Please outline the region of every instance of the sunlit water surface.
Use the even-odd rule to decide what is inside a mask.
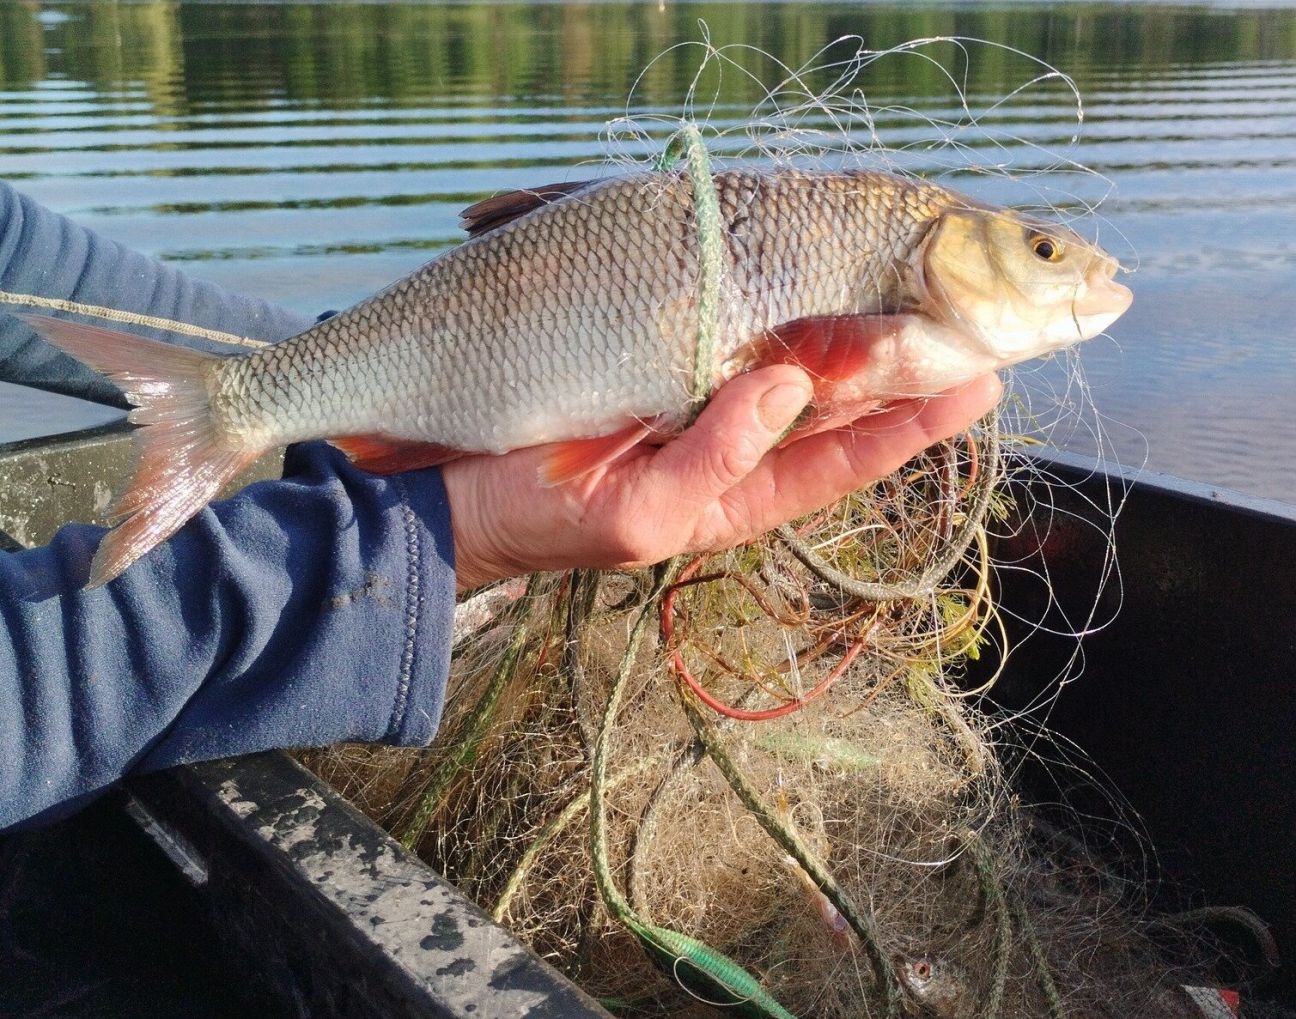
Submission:
[[[954,137],[975,146],[967,155],[924,145],[941,135],[926,119],[963,120],[948,79],[922,60],[887,58],[861,79],[883,144],[915,146],[905,164],[934,174],[979,161],[1029,171],[1072,159],[1107,177],[1117,189],[1087,226],[1131,268],[1136,302],[1108,337],[1084,345],[1079,385],[1063,363],[1028,370],[1020,382],[1039,423],[1062,445],[1216,484],[1296,502],[1296,432],[1291,423],[1296,375],[1296,11],[1279,7],[1028,5],[656,4],[29,4],[0,2],[0,175],[49,206],[124,243],[238,291],[260,295],[311,313],[345,306],[407,272],[459,238],[458,210],[495,191],[589,175],[576,165],[605,158],[604,126],[620,114],[643,66],[675,42],[698,39],[700,18],[716,43],[752,43],[795,67],[836,37],[855,32],[879,49],[922,36],[950,34],[1009,42],[1072,75],[1086,103],[1078,138],[1074,98],[1057,82],[1040,84],[988,115],[982,133],[955,128]],[[0,384],[0,441],[80,427],[112,416],[101,409]],[[984,198],[1009,202],[1091,200],[1106,192],[1102,180],[1052,172],[1013,187],[997,177],[953,173],[951,183]],[[966,80],[970,108],[982,112],[1030,77],[1028,64],[1004,52],[972,49]],[[676,114],[700,54],[681,50],[655,65],[635,91],[636,106]],[[731,74],[715,123],[736,119],[760,97]],[[958,55],[949,47],[929,53],[962,78]]]

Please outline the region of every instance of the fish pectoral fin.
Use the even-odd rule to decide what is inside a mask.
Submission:
[[[355,466],[374,474],[392,474],[441,464],[466,456],[465,451],[434,443],[403,439],[377,434],[332,438],[327,440],[346,454]]]
[[[878,342],[896,334],[904,326],[903,315],[855,315],[851,316],[813,316],[790,321],[773,327],[749,344],[742,359],[753,369],[774,364],[794,364],[804,369],[816,383],[837,383],[859,376],[868,366]]]
[[[549,184],[533,189],[524,189],[502,193],[472,205],[460,213],[460,224],[470,237],[475,237],[506,224],[535,209],[567,197],[583,189],[593,181],[587,180]]]
[[[891,340],[899,341],[905,329],[913,323],[913,315],[880,315],[814,316],[793,320],[771,328],[746,347],[739,355],[742,364],[750,370],[775,364],[794,364],[804,369],[811,378],[813,389],[812,403],[792,431],[780,442],[782,447],[813,434],[845,425],[877,408],[890,395],[888,387],[895,360],[895,349],[881,350]]]
[[[540,483],[548,488],[576,479],[612,462],[655,432],[651,425],[636,422],[610,435],[587,439],[570,440],[554,444],[546,453],[539,469]]]

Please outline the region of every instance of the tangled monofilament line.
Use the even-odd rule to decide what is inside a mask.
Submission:
[[[944,593],[940,582],[883,607],[841,590],[828,607],[813,607],[812,587],[832,587],[810,569],[794,584],[795,559],[780,551],[781,541],[765,539],[735,553],[670,563],[647,585],[635,583],[616,599],[599,589],[620,579],[582,572],[539,584],[496,622],[503,631],[490,639],[504,650],[428,772],[403,836],[408,845],[426,844],[425,832],[460,812],[464,789],[481,779],[479,763],[519,720],[509,699],[537,682],[525,676],[549,675],[543,688],[575,695],[591,684],[590,640],[607,636],[609,620],[634,619],[613,673],[598,669],[611,685],[591,742],[588,729],[578,724],[574,733],[588,754],[587,784],[541,815],[495,896],[493,915],[508,920],[524,902],[527,887],[578,818],[589,810],[591,875],[610,914],[632,934],[675,980],[705,1000],[738,1002],[762,1016],[787,1014],[742,964],[708,942],[640,916],[617,886],[606,817],[609,795],[667,767],[667,759],[696,752],[718,765],[729,787],[774,842],[801,868],[859,939],[873,970],[872,986],[887,1014],[899,1014],[900,989],[871,909],[860,904],[744,772],[740,751],[701,715],[700,702],[718,705],[721,714],[763,731],[765,724],[799,713],[852,669],[857,659],[876,644],[898,657],[930,642],[930,625],[907,622],[930,614],[930,602]],[[713,695],[707,687],[740,671],[725,667],[700,679],[672,643],[687,636],[690,646],[699,646],[698,622],[717,611],[725,619],[734,607],[716,587],[742,591],[753,607],[739,628],[805,634],[806,647],[786,662],[801,672],[821,663],[826,675],[808,693],[783,695],[754,670],[733,705]],[[612,733],[635,725],[617,721],[622,693],[633,679],[641,681],[644,663],[638,647],[656,619],[668,668],[682,680],[676,706],[695,735],[689,741],[680,730],[669,748],[608,771]],[[958,553],[950,558],[947,545],[921,552],[958,566],[972,543],[967,534],[984,527],[991,501],[982,494],[999,475],[998,443],[967,436],[965,460],[978,463],[976,478],[960,479],[952,494],[966,498],[969,517],[947,530]],[[656,840],[675,837],[656,822],[641,831],[634,853],[641,862]],[[816,544],[837,526],[829,517],[805,536]],[[900,556],[888,568],[930,572]],[[948,489],[949,478],[939,469],[922,474]],[[784,698],[768,708],[743,708],[743,703]],[[950,512],[943,499],[932,499],[933,517]],[[751,570],[751,555],[767,560],[768,570]],[[703,573],[703,567],[721,562],[743,564]],[[924,633],[918,641],[904,634],[908,627]],[[712,662],[724,662],[723,652],[713,648]],[[825,736],[821,746],[843,749]],[[849,710],[859,711],[875,691]],[[692,603],[681,616],[681,597]],[[780,608],[795,601],[796,612]]]
[[[971,690],[959,685],[959,667],[994,641],[1006,647],[990,582],[989,528],[1008,510],[998,414],[864,492],[730,552],[686,558],[636,573],[582,571],[529,578],[524,593],[495,597],[457,648],[441,740],[410,763],[370,803],[403,838],[533,946],[618,1010],[685,1013],[711,1005],[762,1017],[889,1015],[922,1007],[937,1015],[1048,1015],[1127,1001],[1148,1017],[1177,1014],[1146,1002],[1157,954],[1118,894],[1073,891],[1059,875],[1097,865],[1073,848],[1039,847],[1003,781],[991,724],[972,701],[991,681]],[[745,125],[719,129],[695,109],[696,79],[682,120],[658,117],[672,136],[654,169],[685,175],[691,186],[698,253],[698,336],[688,389],[696,411],[710,394],[722,269],[720,221],[712,209],[711,162],[753,151],[776,162],[853,153],[850,131],[863,129],[876,156],[877,114],[853,88],[853,77],[881,55],[860,49],[851,57],[786,71]],[[986,128],[953,76],[964,122],[936,123],[942,148],[966,156],[959,132]],[[645,119],[610,125],[611,137],[659,146]],[[928,60],[928,46],[953,45],[967,56],[964,40],[920,40],[895,51]],[[704,66],[740,67],[730,50],[706,45]],[[909,973],[945,978],[929,1001]],[[1034,65],[1032,83],[1074,84]],[[726,139],[739,131],[746,146],[736,154]],[[827,95],[810,83],[827,74]]]
[[[959,682],[958,668],[990,642],[999,613],[991,593],[988,528],[1005,509],[1000,421],[996,415],[862,493],[733,551],[672,562],[654,571],[539,575],[483,593],[457,642],[442,736],[427,752],[337,749],[313,763],[540,952],[617,1007],[673,1013],[714,1005],[762,1017],[894,1015],[916,1007],[943,1016],[1090,1014],[1101,1008],[1153,1017],[1185,1014],[1146,998],[1168,968],[1149,934],[1084,846],[1034,838],[1003,782],[991,727]],[[936,173],[967,170],[965,132],[991,134],[993,118],[970,109],[965,80],[949,75],[959,113],[955,119],[926,118],[938,142],[888,151],[877,140],[882,114],[865,100],[855,78],[882,56],[856,41],[844,60],[818,55],[800,69],[780,66],[753,115],[726,129],[697,114],[695,78],[683,118],[657,118],[673,135],[657,168],[685,175],[691,187],[698,254],[698,333],[688,391],[696,411],[710,394],[719,323],[724,239],[711,174],[712,160],[757,156],[779,164],[869,155],[877,166],[912,173],[915,153],[955,156]],[[113,309],[0,292],[0,302],[37,306],[246,346],[256,341]],[[931,61],[930,47],[953,46],[967,57],[965,40],[928,38],[890,52]],[[1002,101],[1045,81],[1076,91],[1067,77],[1034,61],[1028,80]],[[706,43],[704,65],[743,70],[735,49]],[[608,134],[656,143],[638,119],[610,125]],[[932,999],[905,974],[947,979]],[[979,172],[1012,174],[1006,163]]]

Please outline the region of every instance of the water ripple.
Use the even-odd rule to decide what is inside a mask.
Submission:
[[[487,193],[605,173],[607,121],[622,115],[629,87],[645,60],[677,39],[676,10],[598,5],[331,4],[326,19],[284,17],[288,7],[234,4],[68,7],[69,17],[43,25],[31,6],[0,2],[0,140],[0,173],[36,198],[125,243],[231,287],[318,312],[370,292],[459,240],[458,210]],[[1101,409],[1133,427],[1113,432],[1113,442],[1135,459],[1146,440],[1153,466],[1296,501],[1296,445],[1285,413],[1296,396],[1296,359],[1289,344],[1296,289],[1296,13],[1139,5],[1015,5],[1010,12],[940,2],[912,12],[893,6],[776,3],[706,5],[716,38],[764,46],[793,63],[847,26],[883,40],[980,25],[1074,73],[1086,101],[1081,125],[1067,89],[1052,81],[1000,104],[1022,72],[1008,58],[969,65],[966,96],[975,124],[939,75],[913,63],[880,68],[867,82],[872,124],[855,123],[860,140],[872,129],[891,152],[875,160],[949,181],[988,201],[1050,205],[1064,216],[1076,216],[1108,192],[1109,182],[1077,170],[1068,160],[1106,176],[1116,188],[1090,226],[1132,267],[1136,302],[1111,340],[1085,350]],[[692,68],[682,59],[659,64],[638,89],[644,113],[675,116]],[[734,129],[759,95],[752,89],[713,109],[711,127]],[[0,393],[0,441],[15,427],[14,400]],[[718,154],[737,154],[746,142],[737,135],[716,146]],[[829,131],[830,121],[810,115],[801,129]]]

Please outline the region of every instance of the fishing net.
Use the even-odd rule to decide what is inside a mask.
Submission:
[[[1064,818],[1022,807],[1009,781],[1038,731],[1013,742],[1011,727],[969,682],[968,664],[1003,659],[1008,647],[992,584],[991,533],[1027,512],[1007,496],[1004,429],[999,413],[842,502],[726,553],[677,559],[648,571],[541,574],[479,592],[461,606],[442,736],[426,752],[350,746],[309,755],[309,763],[547,959],[620,1014],[702,1016],[727,1008],[749,1016],[1180,1016],[1201,1014],[1187,987],[1213,984],[1208,942],[1190,920],[1150,916],[1143,884],[1099,856]],[[608,131],[622,166],[681,166],[699,196],[699,246],[708,241],[702,206],[710,157],[822,166],[867,154],[872,166],[911,173],[917,147],[881,148],[877,128],[890,111],[870,107],[858,82],[880,56],[857,45],[841,60],[825,51],[803,69],[756,67],[768,55],[707,45],[678,119],[641,117],[615,122]],[[928,177],[967,168],[975,133],[986,172],[1028,181],[1053,212],[1087,212],[1093,201],[1054,202],[1042,177],[984,157],[986,146],[1001,148],[990,113],[1032,86],[1076,89],[1066,76],[1036,63],[1021,88],[974,116],[962,80],[932,56],[933,45],[968,52],[963,40],[918,40],[890,53],[940,64],[959,100],[924,150]],[[720,102],[722,71],[759,88],[755,110]],[[698,364],[707,365],[714,321],[702,314]],[[717,284],[702,265],[698,304],[707,306]],[[1015,397],[1016,427],[1039,417]],[[1054,159],[1047,180],[1084,167]],[[694,397],[705,397],[705,373],[696,373]]]
[[[702,1016],[718,1005],[762,1016],[1180,1016],[1196,1014],[1182,986],[1209,983],[1200,939],[1144,912],[1141,887],[1108,868],[1067,828],[1021,808],[1005,779],[1015,751],[962,678],[968,660],[1003,651],[986,536],[1011,510],[1000,485],[1005,459],[995,417],[837,505],[730,553],[674,560],[651,571],[540,575],[478,593],[464,613],[472,628],[457,643],[443,735],[427,752],[349,747],[312,759],[313,765],[531,946],[619,1013]]]

